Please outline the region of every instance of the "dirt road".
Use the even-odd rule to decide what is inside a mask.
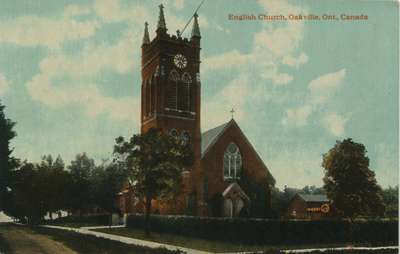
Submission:
[[[2,237],[11,250],[11,253],[20,254],[34,254],[38,253],[51,254],[59,254],[63,253],[70,254],[75,254],[76,252],[67,247],[61,243],[54,240],[45,235],[38,234],[28,228],[9,224],[0,224],[0,237]]]

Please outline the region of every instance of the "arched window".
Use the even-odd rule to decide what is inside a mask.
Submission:
[[[236,144],[232,143],[230,143],[227,147],[224,154],[223,163],[224,179],[236,179],[240,178],[240,176],[242,165],[242,158],[239,149]]]
[[[191,87],[192,79],[190,75],[186,72],[182,75],[182,83],[180,87],[179,88],[179,93],[178,97],[180,101],[179,104],[179,109],[183,110],[184,111],[190,111],[191,103]]]
[[[174,69],[170,72],[168,80],[169,79],[167,88],[167,92],[166,107],[170,109],[178,109],[178,100],[177,102],[178,96],[178,88],[179,76],[178,72]]]

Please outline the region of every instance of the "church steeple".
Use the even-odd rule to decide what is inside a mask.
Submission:
[[[194,21],[191,34],[191,38],[192,38],[196,37],[201,38],[200,30],[198,22],[198,16],[197,11],[194,15]]]
[[[148,24],[149,23],[145,22],[144,34],[143,38],[142,45],[146,45],[150,43],[150,41],[148,29]]]
[[[164,7],[161,3],[159,6],[159,17],[158,21],[157,30],[156,29],[157,34],[162,33],[166,33],[167,30],[166,25],[164,14],[164,10],[163,12]]]

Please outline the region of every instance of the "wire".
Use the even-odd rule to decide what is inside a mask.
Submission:
[[[197,8],[193,14],[190,18],[189,20],[184,27],[180,33],[182,35],[187,27],[190,23],[194,16],[194,14],[196,14],[204,2],[206,0],[202,0],[202,1]]]

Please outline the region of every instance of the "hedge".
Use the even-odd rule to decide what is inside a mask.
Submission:
[[[59,218],[52,220],[46,221],[46,223],[51,224],[61,224],[72,223],[83,224],[104,225],[108,225],[110,222],[110,215],[108,214],[99,214],[97,215],[93,215],[73,216],[68,216]]]
[[[316,221],[282,220],[249,219],[214,218],[206,217],[176,216],[171,216],[151,215],[151,230],[158,232],[181,235],[212,240],[235,242],[247,244],[289,244],[347,243],[349,242],[369,244],[390,244],[397,243],[398,239],[398,220],[374,220],[354,221],[352,229],[349,221],[343,220],[314,220]],[[144,216],[139,214],[129,215],[127,219],[127,227],[136,228],[144,228]]]

